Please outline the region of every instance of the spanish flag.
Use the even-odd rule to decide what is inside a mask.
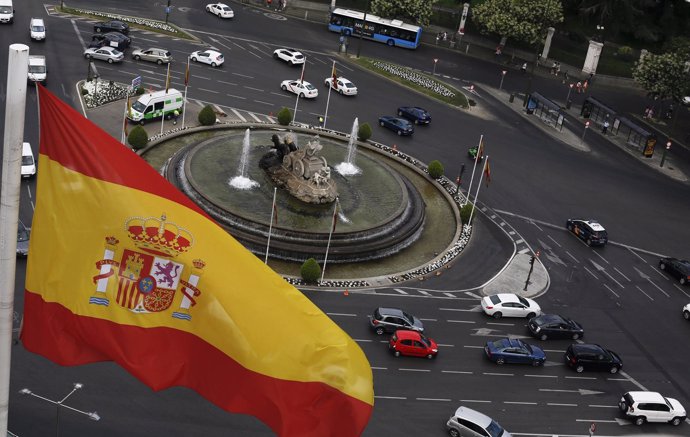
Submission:
[[[491,173],[489,161],[489,157],[487,156],[485,163],[484,170],[485,182],[487,187],[488,187],[491,181]]]
[[[338,78],[335,63],[335,61],[333,61],[332,72],[332,86],[337,92],[338,88],[338,84],[337,80]]]
[[[22,339],[25,348],[66,367],[113,360],[155,391],[174,386],[187,386],[226,411],[257,416],[280,437],[359,437],[366,425],[373,409],[373,380],[370,364],[357,344],[304,295],[264,265],[144,161],[40,85],[40,165],[26,282]]]

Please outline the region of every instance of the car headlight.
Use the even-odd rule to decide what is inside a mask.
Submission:
[[[438,349],[432,349],[433,354],[434,353],[437,353],[438,351]]]

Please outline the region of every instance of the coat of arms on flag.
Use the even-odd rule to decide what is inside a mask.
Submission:
[[[196,287],[205,264],[201,259],[194,259],[190,270],[184,263],[173,261],[177,256],[190,250],[193,245],[193,238],[190,232],[167,221],[167,217],[133,217],[126,220],[125,229],[132,245],[118,250],[119,240],[111,235],[105,238],[104,258],[96,262],[96,267],[101,272],[92,279],[96,286],[95,295],[88,300],[92,304],[108,306],[112,300],[123,308],[136,313],[150,313],[163,312],[171,307],[179,288],[182,295],[179,310],[173,312],[172,317],[187,320],[191,319],[189,312],[190,307],[196,304],[195,298],[201,294],[200,290]],[[117,274],[116,279],[109,279]]]

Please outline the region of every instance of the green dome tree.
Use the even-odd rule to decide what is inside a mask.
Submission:
[[[300,273],[302,277],[306,282],[313,283],[318,281],[321,275],[321,269],[317,261],[313,258],[309,258],[302,264],[301,268]]]
[[[198,118],[199,123],[203,126],[210,126],[215,124],[216,120],[216,115],[213,109],[210,105],[206,105],[199,113]]]
[[[149,140],[148,135],[145,129],[140,125],[136,125],[129,134],[127,140],[128,142],[134,150],[138,150],[144,148],[148,144]]]

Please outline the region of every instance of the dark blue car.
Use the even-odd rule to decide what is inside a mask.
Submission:
[[[381,127],[387,128],[395,132],[400,136],[405,135],[412,135],[414,132],[414,126],[408,121],[402,118],[391,116],[383,116],[379,118],[379,123]]]
[[[546,359],[546,355],[541,348],[525,343],[518,339],[505,338],[493,341],[488,341],[485,347],[485,352],[488,359],[498,364],[512,363],[523,364],[531,364],[535,366],[539,366],[543,365]]]
[[[406,119],[416,124],[429,124],[431,121],[431,116],[428,111],[422,108],[418,107],[411,107],[407,106],[405,107],[399,107],[397,111],[398,116]]]

